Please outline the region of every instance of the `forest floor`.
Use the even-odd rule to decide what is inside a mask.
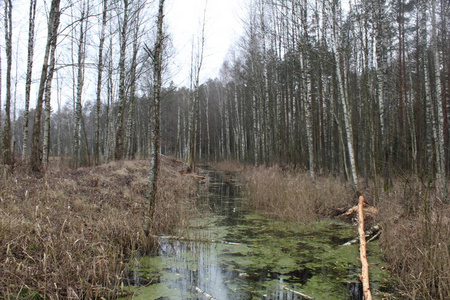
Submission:
[[[402,298],[417,299],[450,299],[450,206],[437,197],[434,189],[415,176],[398,176],[394,180],[394,188],[388,192],[384,191],[382,180],[369,182],[362,192],[368,203],[378,209],[378,214],[370,216],[365,228],[378,223],[381,227],[380,244],[384,257],[390,268],[391,272],[399,278],[399,293]],[[317,176],[313,183],[308,172],[275,166],[271,167],[253,167],[230,162],[221,162],[214,167],[239,175],[241,180],[246,184],[249,198],[249,205],[270,218],[306,223],[323,218],[342,218],[341,214],[351,207],[357,204],[358,197],[350,185],[335,177],[322,175]],[[355,238],[357,233],[355,226]],[[370,264],[370,253],[368,258]]]
[[[54,299],[67,298],[72,299],[115,298],[122,293],[123,281],[127,274],[127,262],[137,253],[148,253],[152,248],[152,241],[144,233],[145,214],[148,208],[145,196],[149,167],[147,160],[113,162],[96,167],[80,168],[76,170],[67,168],[56,162],[51,164],[43,176],[39,178],[29,173],[25,165],[16,167],[14,172],[8,179],[0,178],[0,299]],[[183,162],[163,156],[159,181],[158,199],[151,234],[170,233],[173,228],[183,226],[187,217],[186,202],[197,190],[196,180],[191,176],[183,175]]]

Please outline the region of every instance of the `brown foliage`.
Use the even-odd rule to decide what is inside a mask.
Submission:
[[[127,261],[138,251],[148,251],[151,244],[143,233],[144,217],[147,207],[145,195],[149,165],[148,161],[126,161],[112,163],[93,168],[68,169],[56,170],[49,169],[41,179],[18,171],[7,180],[1,181],[0,200],[0,298],[25,298],[34,296],[45,297],[49,299],[64,298],[114,298],[120,294],[120,284],[125,271]],[[159,187],[157,211],[155,218],[154,234],[170,232],[174,226],[182,223],[184,212],[182,202],[195,190],[195,179],[180,175],[181,164],[168,158],[163,158]]]
[[[450,299],[450,206],[444,204],[438,199],[433,191],[423,185],[418,181],[413,183],[404,181],[396,184],[398,190],[388,194],[383,194],[379,204],[380,212],[379,216],[383,231],[380,241],[385,257],[391,268],[398,275],[403,287],[404,295],[411,299]]]

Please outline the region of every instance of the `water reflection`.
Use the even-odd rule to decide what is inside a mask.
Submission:
[[[212,171],[206,171],[203,175],[209,178],[208,187],[196,202],[202,217],[192,221],[191,228],[186,235],[187,240],[160,239],[158,255],[140,259],[133,273],[133,284],[147,286],[138,290],[136,298],[147,299],[306,299],[293,291],[300,291],[317,299],[362,299],[361,288],[357,280],[359,271],[357,246],[339,247],[342,241],[352,239],[356,232],[350,225],[326,221],[306,227],[288,223],[268,220],[244,208],[241,187],[231,179],[225,179]],[[374,299],[377,299],[376,289],[383,286],[382,282],[386,276],[380,270],[381,259],[371,257],[371,262],[377,271],[372,276],[375,286]],[[375,249],[374,253],[380,252]]]

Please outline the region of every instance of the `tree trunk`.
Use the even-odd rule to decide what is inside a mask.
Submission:
[[[343,54],[338,47],[338,34],[342,32],[340,21],[341,18],[340,13],[341,8],[339,3],[328,8],[333,12],[329,13],[332,18],[333,30],[331,43],[336,66],[336,71],[337,81],[339,88],[339,98],[342,106],[345,131],[346,135],[348,156],[349,156],[351,176],[354,189],[358,190],[358,180],[356,168],[356,164],[354,151],[353,134],[353,129],[351,119],[351,114],[346,81],[347,75],[347,67],[345,63],[342,59]]]
[[[153,91],[154,97],[154,115],[155,125],[153,129],[151,155],[151,164],[147,189],[146,193],[146,197],[149,202],[149,207],[147,229],[147,234],[150,234],[150,230],[151,228],[156,205],[157,184],[159,171],[160,157],[160,105],[161,97],[162,75],[162,62],[163,56],[162,56],[164,36],[163,28],[164,8],[164,0],[159,0],[159,5],[157,21],[157,36],[153,51],[147,48],[147,51],[150,56],[153,52],[153,73],[154,87]]]
[[[11,121],[10,117],[11,103],[12,96],[11,95],[11,77],[12,55],[12,0],[4,0],[5,10],[5,14],[4,18],[5,22],[5,35],[7,63],[6,76],[6,88],[5,111],[5,116],[3,132],[3,154],[2,152],[3,163],[6,165],[12,165],[13,161],[13,156],[11,152]]]
[[[107,18],[108,0],[103,0],[102,23],[100,38],[98,57],[97,80],[96,101],[96,106],[95,129],[95,134],[94,157],[94,164],[97,165],[100,163],[100,121],[101,99],[102,82],[103,68],[103,54],[105,38],[105,34],[107,22]]]
[[[86,11],[85,8],[85,4],[84,2],[81,14],[80,30],[79,34],[78,47],[77,74],[76,98],[75,109],[75,122],[74,141],[75,143],[73,156],[74,160],[74,167],[77,168],[81,166],[82,130],[82,95],[84,83],[85,54],[86,40],[86,28],[87,26],[85,18]]]
[[[131,81],[130,86],[131,84],[129,99],[130,97],[129,104],[128,115],[126,133],[126,140],[127,150],[126,155],[128,159],[132,159],[134,155],[133,132],[135,120],[134,108],[135,104],[136,82],[137,61],[137,57],[139,45],[139,11],[137,13],[134,36],[133,45],[133,50],[131,66]]]
[[[56,43],[51,48],[49,70],[46,83],[44,97],[45,102],[44,121],[44,126],[43,149],[43,154],[44,166],[48,163],[50,148],[50,133],[51,127],[50,129],[51,115],[51,94],[52,82],[55,69],[55,62],[56,58],[55,54],[56,48]]]
[[[122,159],[123,153],[123,132],[125,117],[126,96],[125,77],[125,63],[127,43],[128,17],[128,12],[129,0],[123,0],[124,7],[123,10],[124,10],[122,26],[120,36],[120,45],[119,68],[119,101],[117,117],[117,122],[118,122],[116,135],[115,154],[115,159],[118,160]]]
[[[30,0],[29,26],[28,35],[28,42],[27,65],[26,77],[25,88],[25,105],[24,118],[23,139],[22,160],[25,160],[28,150],[29,123],[29,107],[31,88],[32,72],[33,66],[34,46],[35,24],[36,10],[36,6],[37,0]]]
[[[444,116],[442,106],[443,97],[442,96],[441,81],[440,66],[441,66],[438,48],[437,26],[436,21],[436,0],[432,0],[432,50],[434,63],[435,81],[436,107],[437,119],[436,117],[437,125],[436,132],[437,130],[436,151],[437,171],[436,175],[438,183],[438,192],[442,200],[446,202],[448,201],[445,164],[444,141]]]
[[[60,18],[60,0],[52,0],[48,24],[48,30],[46,48],[45,48],[43,65],[40,80],[36,107],[34,121],[32,138],[31,161],[31,169],[35,172],[41,172],[42,162],[40,143],[41,121],[44,93],[49,64],[50,49],[52,44],[54,44],[56,48],[56,43]]]
[[[189,114],[189,130],[188,137],[187,158],[186,162],[188,167],[188,171],[191,171],[195,169],[196,149],[196,130],[197,126],[196,113],[198,105],[199,97],[199,90],[200,72],[202,67],[203,61],[205,41],[206,8],[205,6],[203,19],[201,36],[197,55],[194,60],[194,44],[192,49],[193,53],[192,54],[191,79],[192,83],[191,84],[193,89],[190,103]]]

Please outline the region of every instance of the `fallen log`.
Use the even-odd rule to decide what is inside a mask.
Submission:
[[[194,290],[200,294],[202,294],[206,298],[211,300],[215,299],[214,297],[204,291],[199,288],[200,287],[195,286]]]
[[[369,204],[364,203],[363,205],[364,213],[374,215],[378,214],[378,210],[376,207],[368,205]],[[358,205],[356,205],[352,207],[345,212],[338,216],[348,216],[354,213],[357,213],[358,211]]]
[[[359,223],[358,230],[360,238],[360,257],[362,265],[362,273],[360,279],[363,285],[363,291],[365,300],[372,300],[369,281],[369,266],[367,258],[366,245],[365,233],[364,228],[364,197],[361,195],[359,198],[358,211],[358,215]]]
[[[281,287],[283,288],[283,289],[295,294],[299,295],[304,298],[310,300],[314,300],[314,298],[301,292],[297,291],[291,289],[286,286]]]
[[[378,237],[381,233],[381,227],[377,224],[373,226],[370,229],[365,231],[365,236],[370,238],[367,242],[367,243],[373,240]],[[356,238],[351,240],[341,245],[342,246],[346,246],[358,243],[360,239],[359,237]]]

